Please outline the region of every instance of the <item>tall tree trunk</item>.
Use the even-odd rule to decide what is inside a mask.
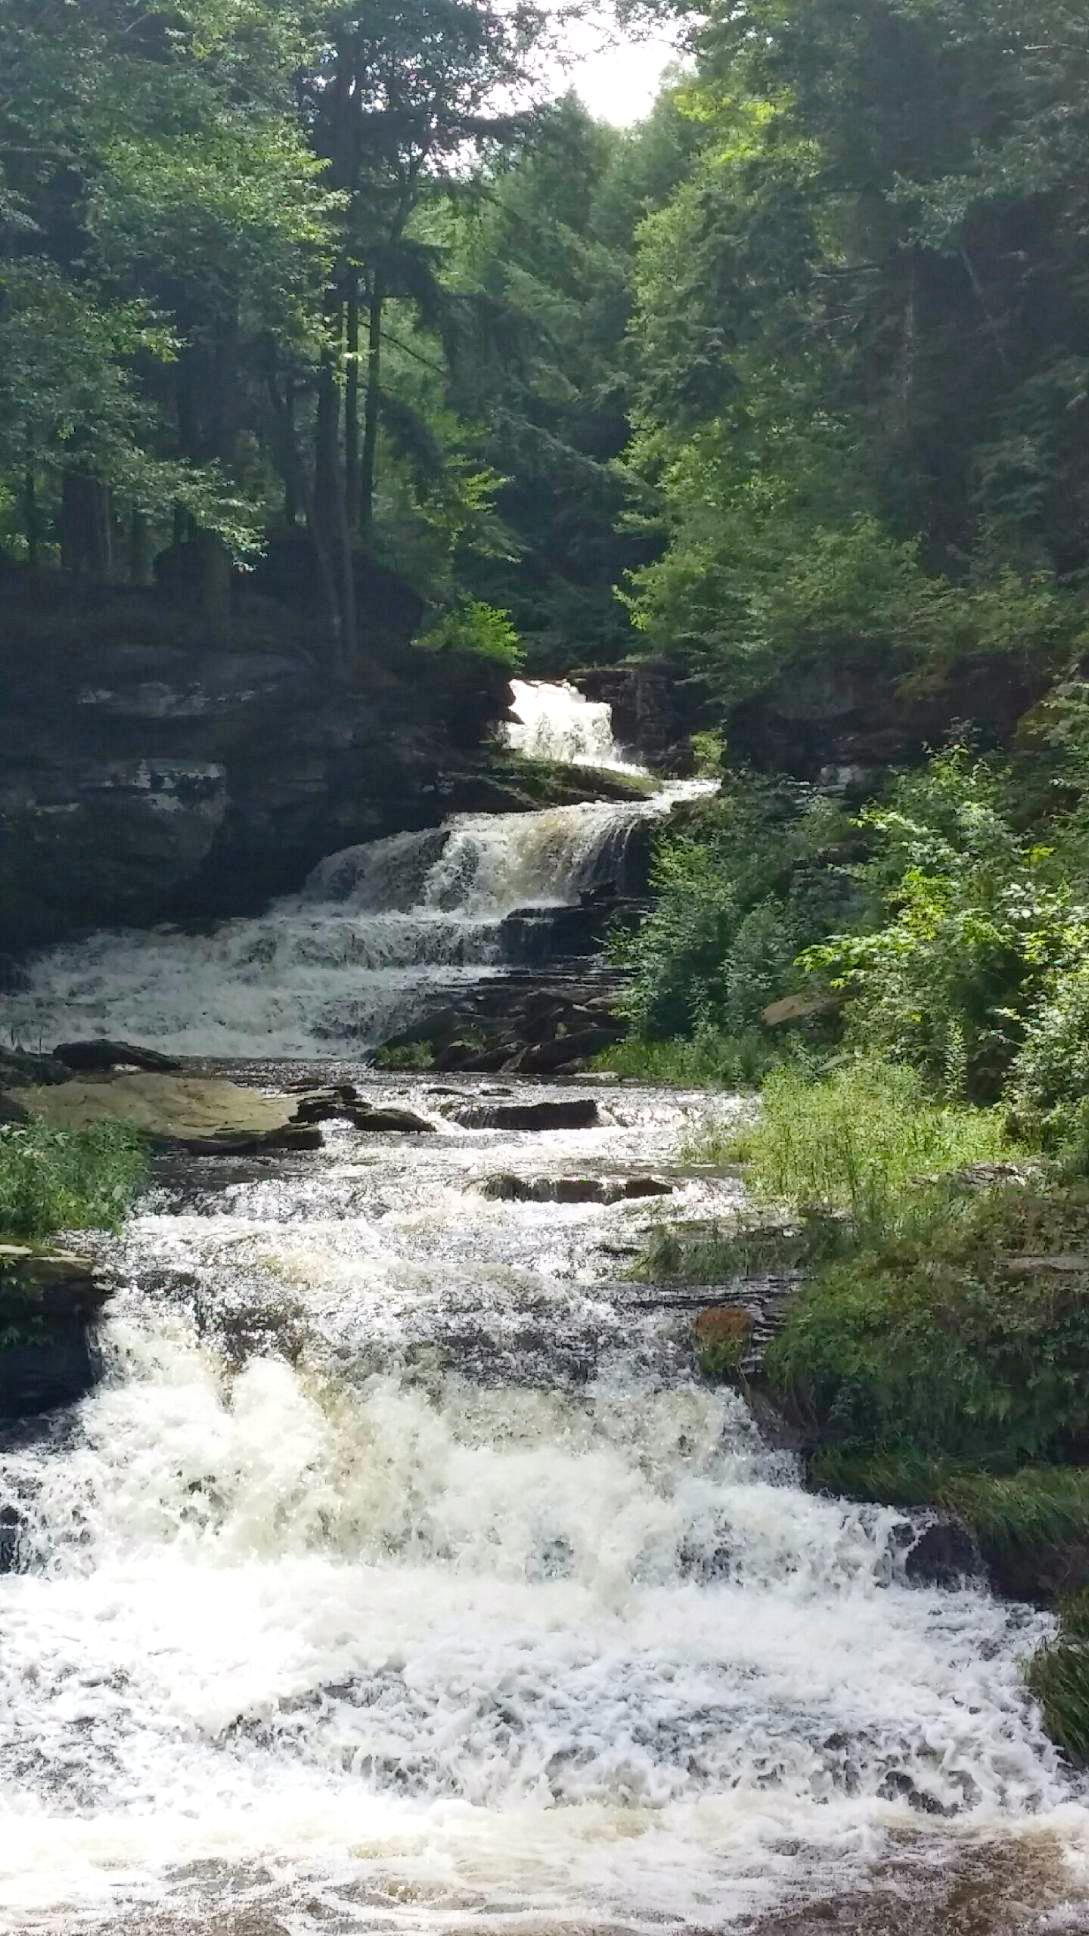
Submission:
[[[28,464],[24,474],[23,487],[23,513],[28,563],[32,569],[37,567],[40,561],[42,537],[41,517],[37,489],[37,479],[33,466]]]
[[[63,476],[60,526],[62,566],[75,577],[103,582],[109,579],[112,569],[112,532],[109,492],[98,478],[87,472],[69,471]]]
[[[360,529],[361,509],[360,426],[360,308],[358,271],[353,268],[349,273],[346,313],[345,451],[345,482],[346,512],[350,531],[354,533]]]
[[[289,385],[282,395],[277,380],[275,343],[270,338],[266,345],[267,368],[266,380],[275,430],[278,461],[285,483],[285,498],[304,507],[308,530],[314,546],[320,591],[326,618],[327,634],[331,649],[330,670],[334,677],[340,677],[343,670],[339,651],[341,632],[340,600],[335,563],[329,549],[327,537],[317,512],[315,494],[300,455],[297,441],[293,394]]]
[[[383,278],[376,271],[369,299],[367,375],[364,414],[364,428],[360,486],[361,496],[361,529],[365,540],[369,540],[373,524],[377,463],[377,450],[380,404],[382,335],[385,289]]]
[[[199,591],[201,615],[213,640],[219,644],[228,644],[231,636],[232,606],[232,559],[229,551],[217,534],[205,529],[197,529],[195,543],[199,567]]]
[[[132,585],[147,588],[152,582],[152,574],[150,544],[150,534],[147,516],[141,510],[134,510],[131,515],[129,530],[129,578]]]

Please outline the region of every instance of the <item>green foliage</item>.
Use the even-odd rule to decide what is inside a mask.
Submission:
[[[1056,1640],[1038,1652],[1027,1671],[1027,1684],[1040,1705],[1048,1733],[1075,1767],[1089,1766],[1089,1593],[1083,1592],[1062,1603],[1060,1630]]]
[[[878,918],[861,933],[838,935],[807,951],[801,966],[851,997],[848,1034],[861,1044],[913,1062],[947,1093],[989,1099],[998,1095],[1032,1020],[1089,938],[1089,916],[1062,877],[1053,847],[1016,831],[1011,817],[1014,786],[1006,770],[956,747],[898,783],[888,804],[868,811],[861,821],[872,842],[871,856],[859,873]],[[1040,1043],[1041,1073],[1047,1052]]]
[[[773,1072],[765,1083],[759,1116],[735,1139],[734,1154],[746,1163],[749,1186],[761,1198],[821,1212],[844,1210],[856,1230],[882,1232],[895,1223],[905,1192],[921,1178],[938,1175],[975,1163],[1000,1160],[1010,1153],[1007,1133],[1001,1113],[930,1101],[917,1072],[905,1066],[861,1061],[847,1063],[819,1081],[788,1067]]]
[[[851,1254],[822,1268],[792,1309],[768,1359],[774,1384],[819,1421],[830,1440],[869,1457],[904,1454],[1009,1472],[1027,1461],[1063,1459],[1085,1443],[1089,1427],[1089,1207],[1083,1186],[1042,1191],[1012,1183],[981,1192],[939,1193],[924,1225],[863,1236]],[[940,1496],[984,1528],[984,1500],[942,1486]],[[995,1515],[1012,1515],[1025,1494],[988,1493]],[[1071,1501],[1054,1487],[1041,1493],[1039,1510],[1066,1511]]]
[[[474,600],[442,614],[416,642],[428,650],[467,652],[499,663],[517,672],[524,662],[524,649],[508,613]]]
[[[373,1065],[380,1070],[426,1072],[434,1067],[434,1050],[428,1042],[419,1042],[379,1047],[373,1057]]]
[[[0,1129],[0,1230],[13,1239],[41,1239],[61,1229],[117,1229],[147,1170],[146,1150],[140,1134],[123,1124],[103,1123],[73,1132],[38,1124]]]
[[[706,1025],[698,1028],[693,1036],[653,1039],[634,1034],[602,1052],[596,1060],[596,1066],[630,1079],[671,1086],[727,1089],[752,1088],[772,1068],[780,1057],[766,1035],[754,1029],[741,1036],[730,1036]]]
[[[771,1000],[801,985],[794,959],[805,943],[824,931],[843,898],[843,883],[835,865],[835,850],[847,827],[841,812],[806,789],[735,776],[686,834],[666,834],[657,845],[653,873],[656,905],[636,933],[617,942],[617,955],[634,973],[627,1006],[636,1034],[650,1040],[698,1035],[710,1044],[723,1039],[745,1042]]]

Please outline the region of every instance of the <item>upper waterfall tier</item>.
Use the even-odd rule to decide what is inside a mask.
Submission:
[[[607,703],[588,701],[571,683],[552,684],[514,680],[512,684],[514,721],[506,728],[508,746],[528,757],[630,772],[646,771],[626,757],[614,737],[611,707]]]

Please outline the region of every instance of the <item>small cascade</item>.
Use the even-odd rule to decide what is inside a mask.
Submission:
[[[437,828],[405,833],[344,850],[320,861],[300,893],[280,900],[259,918],[228,921],[201,935],[170,929],[100,933],[53,950],[35,963],[29,988],[11,999],[11,1023],[22,1041],[49,1045],[66,1037],[126,1034],[178,1053],[206,1056],[284,1057],[363,1052],[417,1019],[427,1006],[463,985],[501,973],[519,957],[503,927],[513,913],[578,907],[587,895],[629,890],[632,847],[638,829],[666,813],[690,787],[673,786],[631,802],[590,803],[521,814],[459,815]],[[512,743],[525,734],[522,750],[568,762],[623,767],[607,705],[590,705],[571,687],[515,683]]]
[[[589,701],[570,683],[551,684],[516,680],[512,682],[514,721],[506,727],[507,744],[514,750],[530,758],[636,773],[645,770],[627,759],[614,738],[611,707],[607,703]]]

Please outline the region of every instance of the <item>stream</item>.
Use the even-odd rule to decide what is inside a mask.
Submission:
[[[333,1122],[315,1155],[165,1160],[122,1238],[103,1246],[120,1284],[102,1329],[103,1380],[77,1411],[0,1441],[0,1502],[20,1515],[19,1571],[0,1577],[0,1930],[177,1936],[323,1936],[323,1932],[504,1933],[709,1931],[1010,1936],[1089,1930],[1089,1816],[1023,1689],[1022,1662],[1052,1630],[1050,1617],[970,1585],[951,1591],[907,1583],[905,1514],[807,1494],[794,1455],[766,1443],[741,1396],[697,1377],[685,1299],[631,1279],[632,1259],[656,1223],[736,1212],[741,1185],[685,1161],[683,1145],[708,1099],[588,1078],[561,1083],[374,1073],[365,1049],[453,976],[503,973],[500,924],[514,907],[563,905],[616,872],[630,826],[669,809],[671,794],[637,804],[468,820],[325,861],[298,898],[209,934],[104,935],[44,957],[19,1001],[23,1035],[117,1034],[187,1051],[264,1088],[345,1075],[371,1100],[407,1103],[435,1124],[433,1136],[370,1136]],[[621,761],[601,709],[539,687],[522,700],[525,750]],[[538,1179],[659,1177],[670,1198],[603,1203],[495,1200],[480,1186],[500,1172]],[[504,1104],[546,1095],[596,1101],[597,1126],[540,1133],[457,1125],[466,1099]]]

